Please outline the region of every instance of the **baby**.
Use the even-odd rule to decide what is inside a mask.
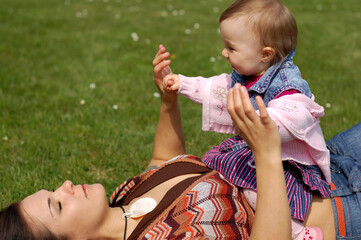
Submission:
[[[293,62],[297,40],[297,25],[291,12],[278,0],[237,0],[223,12],[220,18],[220,32],[225,46],[221,54],[226,58],[233,68],[232,74],[223,74],[209,78],[199,77],[187,77],[182,75],[170,74],[164,78],[163,83],[166,90],[174,91],[203,106],[203,130],[224,133],[237,133],[227,110],[227,91],[237,83],[244,85],[248,90],[253,106],[257,109],[255,98],[259,94],[266,104],[269,114],[278,126],[282,141],[282,159],[284,163],[285,174],[292,219],[292,230],[294,239],[322,239],[322,229],[315,227],[304,227],[303,222],[312,203],[312,191],[318,191],[321,196],[326,197],[331,193],[329,186],[330,180],[329,155],[319,123],[319,118],[325,114],[323,108],[316,103],[307,82],[301,76],[299,69]],[[213,148],[204,155],[203,160],[208,166],[221,172],[228,180],[244,189],[245,196],[252,207],[256,210],[256,182],[255,165],[252,152],[239,134]]]

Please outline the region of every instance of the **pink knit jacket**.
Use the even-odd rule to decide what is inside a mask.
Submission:
[[[317,165],[321,170],[324,175],[327,182],[331,182],[329,153],[319,123],[319,118],[324,115],[324,109],[314,101],[314,97],[311,99],[304,95],[299,93],[280,97],[269,102],[267,108],[270,117],[274,120],[278,127],[281,136],[282,144],[282,161],[292,160],[305,165]],[[211,78],[197,77],[187,77],[180,74],[181,85],[178,94],[190,99],[195,103],[202,104],[203,110],[203,117],[202,130],[223,133],[236,133],[232,124],[232,120],[227,110],[227,95],[228,91],[231,87],[231,75],[226,74],[210,77]]]

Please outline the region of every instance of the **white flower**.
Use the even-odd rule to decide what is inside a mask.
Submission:
[[[82,12],[76,12],[76,17],[81,18],[82,16]]]
[[[160,93],[156,92],[154,92],[153,95],[155,98],[160,98]]]
[[[145,42],[146,44],[150,44],[151,42],[151,41],[148,37],[146,40],[145,38]]]
[[[64,3],[64,5],[68,6],[69,4],[70,6],[70,0],[65,0]]]
[[[190,29],[186,29],[185,32],[185,34],[190,35],[191,34],[191,30]]]
[[[4,141],[8,141],[8,136],[4,136],[3,139]]]
[[[91,83],[89,86],[90,89],[95,89],[96,88],[96,84],[95,83]]]
[[[199,29],[200,28],[200,24],[199,23],[195,23],[194,25],[194,29]]]
[[[118,110],[118,105],[113,105],[112,107],[114,110]]]
[[[167,17],[168,16],[168,12],[167,11],[163,11],[159,14],[163,17]]]
[[[211,62],[215,62],[216,60],[216,58],[215,57],[211,57],[210,60]]]
[[[318,6],[317,4],[317,9],[318,11],[322,11],[323,9],[323,7],[320,3]]]
[[[135,42],[139,41],[139,37],[137,33],[133,32],[132,34],[131,32],[131,36],[134,42]]]
[[[83,9],[82,11],[82,15],[85,16],[88,14],[88,10],[87,9]]]
[[[83,105],[87,102],[86,101],[82,99],[81,101],[80,99],[80,104]]]
[[[173,10],[172,13],[173,16],[178,16],[178,10]]]
[[[214,98],[215,98],[221,101],[226,98],[227,98],[227,92],[226,88],[218,86],[217,87],[217,88],[213,90]]]
[[[116,20],[119,20],[120,18],[120,14],[118,13],[116,14],[114,15],[116,16],[114,16]]]
[[[179,10],[179,15],[183,16],[185,13],[186,12],[182,9]]]
[[[330,103],[326,103],[325,106],[327,108],[331,108],[331,104]]]
[[[218,13],[219,12],[219,8],[218,7],[214,7],[213,10],[213,12]]]

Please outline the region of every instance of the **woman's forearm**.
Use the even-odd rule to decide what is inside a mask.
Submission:
[[[149,165],[150,166],[154,165],[158,166],[164,162],[178,155],[185,153],[185,146],[184,135],[181,120],[181,114],[179,105],[178,101],[166,102],[162,100],[160,111],[159,119],[155,135],[153,155],[152,160]]]
[[[163,81],[166,76],[172,72],[169,66],[171,61],[166,59],[170,56],[170,52],[166,52],[164,45],[159,45],[158,51],[153,61],[154,75],[153,80],[159,91],[161,98],[161,104],[159,118],[154,141],[153,156],[148,168],[161,165],[166,161],[178,155],[185,153],[185,147],[183,130],[181,122],[181,117],[180,108],[178,102],[178,98],[176,93],[172,91],[168,91],[164,86]]]
[[[257,206],[255,219],[251,235],[251,239],[291,239],[291,217],[286,189],[286,185],[282,163],[280,160],[281,154],[273,156],[269,155],[256,157],[256,164],[257,172],[256,170],[257,184],[257,200],[256,204]],[[269,161],[270,158],[279,159],[276,161]],[[268,158],[268,161],[264,160],[260,158]],[[257,160],[259,164],[257,166]]]

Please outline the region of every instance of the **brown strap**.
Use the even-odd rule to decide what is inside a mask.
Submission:
[[[150,190],[162,183],[172,178],[186,174],[211,172],[211,170],[202,164],[198,164],[191,162],[176,161],[176,162],[165,165],[161,167],[157,170],[155,172],[136,187],[134,189],[129,195],[125,197],[124,201],[121,202],[121,205],[126,205],[130,203],[133,199],[143,195]]]

